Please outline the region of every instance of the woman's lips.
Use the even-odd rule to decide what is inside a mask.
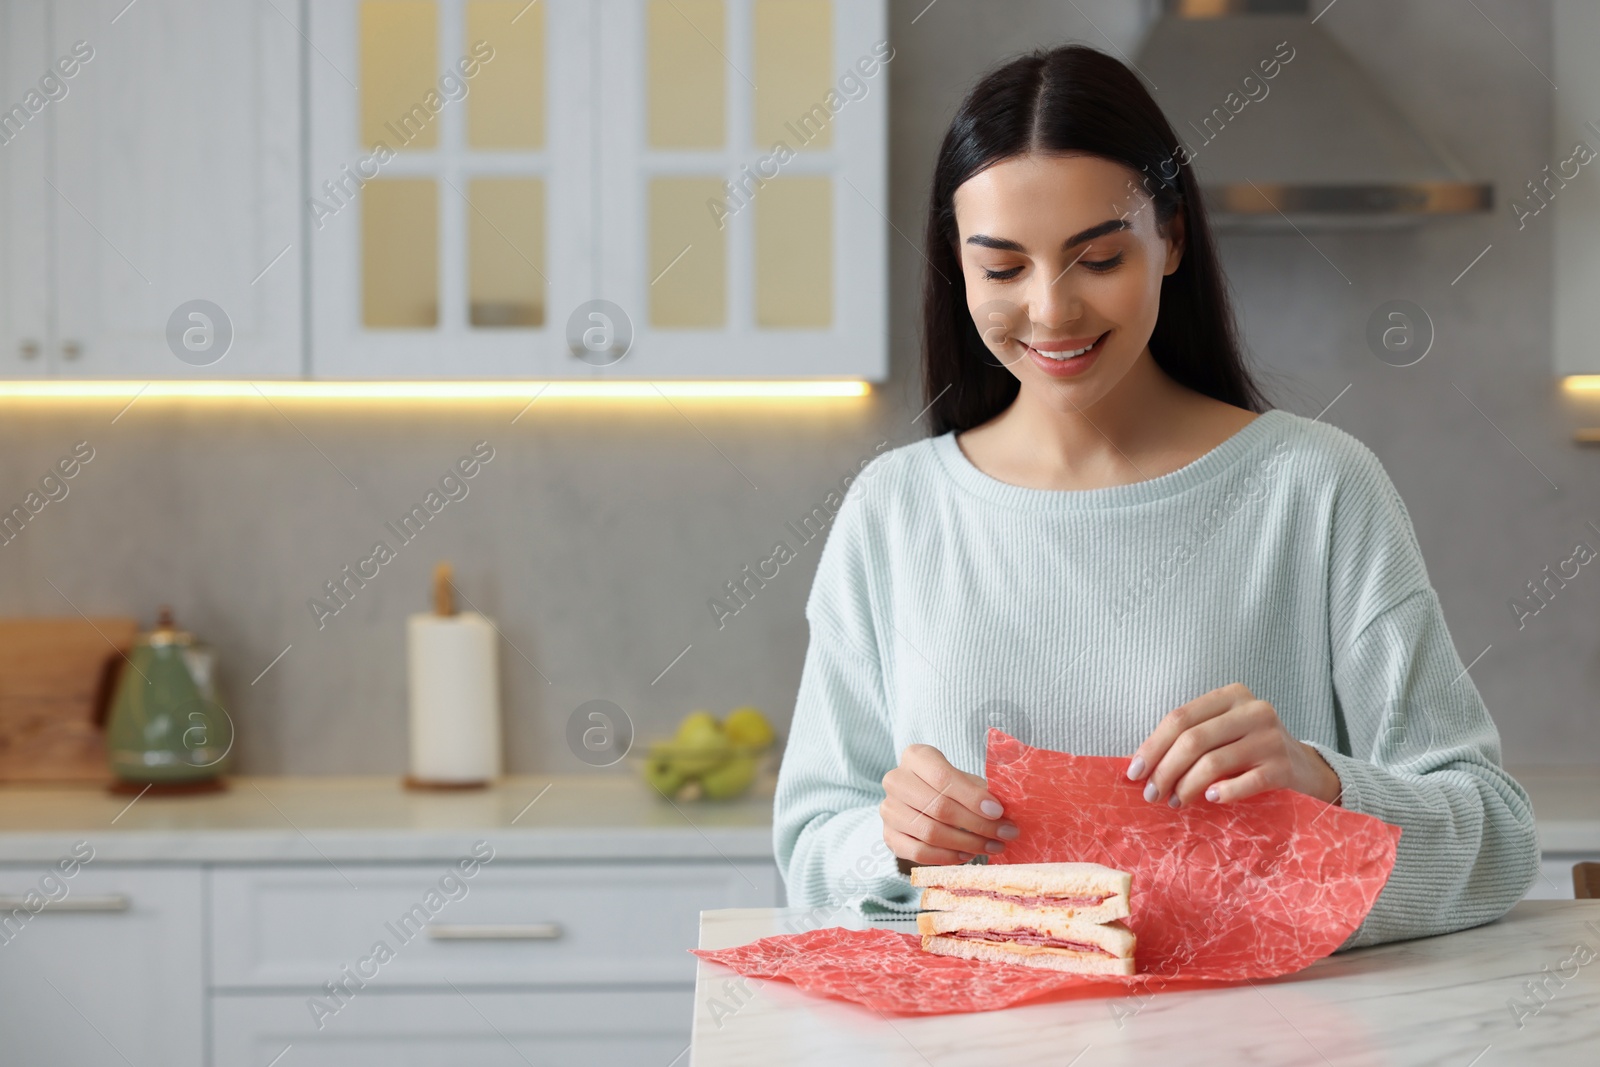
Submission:
[[[1107,331],[1099,337],[1088,351],[1080,355],[1064,359],[1058,359],[1042,353],[1026,343],[1022,342],[1034,364],[1049,376],[1057,378],[1068,378],[1082,374],[1093,364],[1103,349],[1105,341],[1111,331]]]

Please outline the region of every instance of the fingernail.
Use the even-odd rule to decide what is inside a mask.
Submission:
[[[985,847],[987,852],[992,854],[1001,852],[1005,847],[1005,843],[998,841],[988,841]]]
[[[991,818],[997,818],[1003,813],[1003,809],[1001,805],[995,801],[990,799],[986,799],[980,803],[980,810],[987,816]]]
[[[1168,802],[1170,807],[1175,808],[1180,807],[1180,801],[1178,796],[1175,792]]]
[[[1142,756],[1136,756],[1132,761],[1127,769],[1127,777],[1131,780],[1137,780],[1143,775],[1146,769],[1146,762]]]
[[[1144,798],[1149,802],[1154,802],[1159,795],[1159,791],[1155,782],[1151,781],[1147,785],[1144,791]]]
[[[1207,788],[1205,793],[1206,799],[1212,802],[1218,802],[1220,798],[1220,791],[1214,786]]]
[[[972,859],[972,854],[962,852],[964,853],[958,853],[959,862],[965,863]]]
[[[1015,839],[1018,835],[1019,831],[1015,824],[1005,823],[1000,826],[997,831],[1000,837],[1007,840]]]

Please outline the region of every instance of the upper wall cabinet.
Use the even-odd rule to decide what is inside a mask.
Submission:
[[[882,0],[357,0],[311,4],[311,226],[313,373],[323,378],[886,378],[886,114],[889,48]]]
[[[57,354],[52,340],[53,318],[49,299],[54,287],[49,275],[53,252],[47,216],[52,194],[46,181],[50,137],[44,123],[22,103],[31,91],[41,112],[49,101],[35,82],[40,67],[48,61],[48,11],[43,0],[26,3],[0,0],[0,108],[6,109],[0,116],[0,379],[49,377]]]
[[[0,0],[0,288],[0,377],[130,378],[291,378],[303,374],[300,200],[299,34],[297,5],[263,0],[174,0],[130,5],[124,0]]]

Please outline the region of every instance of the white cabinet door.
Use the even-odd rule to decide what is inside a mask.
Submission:
[[[613,365],[591,373],[625,378],[858,378],[880,382],[887,377],[887,99],[891,50],[883,0],[601,0],[605,73],[600,124],[602,295],[622,308],[633,324],[633,351]]]
[[[312,374],[327,379],[543,378],[560,372],[568,313],[594,290],[592,100],[598,73],[590,63],[594,17],[586,0],[321,0],[311,6],[309,81],[312,299]]]
[[[51,263],[45,180],[53,101],[63,79],[51,68],[54,59],[49,50],[48,9],[44,0],[0,0],[0,379],[43,377],[49,373],[54,351],[50,317]]]
[[[213,1001],[213,1067],[265,1067],[282,1054],[281,1067],[436,1067],[459,1064],[475,1067],[526,1067],[530,1064],[596,1067],[666,1067],[686,1064],[693,1008],[693,986],[669,990],[602,990],[523,993],[475,990],[463,978],[455,980],[459,989],[428,993],[361,992],[346,1000],[336,1015],[314,1016],[307,1006],[308,995],[219,996]]]
[[[200,871],[195,868],[116,868],[90,863],[69,879],[43,882],[50,867],[0,866],[0,897],[25,899],[30,890],[61,898],[61,906],[18,915],[12,898],[0,916],[0,1063],[122,1067],[199,1067],[203,1062],[202,900]]]
[[[25,192],[54,218],[58,373],[74,378],[279,378],[302,374],[300,147],[300,61],[299,6],[288,0],[168,0],[128,5],[127,0],[59,0],[51,5],[51,58],[74,54],[82,60],[65,96],[48,107],[56,138],[50,179]],[[169,327],[183,356],[169,346]]]

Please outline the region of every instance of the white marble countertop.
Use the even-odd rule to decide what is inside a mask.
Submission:
[[[1600,1042],[1600,901],[1524,901],[1495,923],[1447,935],[1360,949],[1325,958],[1293,976],[1213,989],[1020,1005],[999,1011],[933,1016],[886,1016],[854,1002],[809,996],[783,980],[743,979],[728,967],[698,962],[691,1067],[824,1064],[942,1067],[1047,1064],[1058,1067],[1203,1063],[1320,1067],[1423,1064],[1486,1067],[1591,1062]],[[778,934],[828,926],[877,926],[914,933],[914,922],[866,922],[854,913],[762,908],[702,912],[700,948],[723,948]],[[1537,975],[1549,983],[1540,1003],[1522,987]],[[1507,1002],[1539,1006],[1518,1021]],[[1579,943],[1589,948],[1587,965],[1570,962]]]
[[[746,797],[730,802],[675,803],[659,796],[633,773],[507,777],[483,791],[409,791],[394,777],[232,777],[225,792],[185,797],[120,797],[94,787],[0,786],[0,863],[52,861],[69,852],[76,841],[90,840],[98,862],[162,863],[338,861],[412,862],[462,856],[477,839],[491,839],[498,857],[521,860],[717,859],[771,861],[772,778],[757,782]]]
[[[506,777],[487,790],[454,793],[405,791],[396,777],[235,777],[220,794],[172,798],[145,796],[134,802],[96,787],[0,785],[0,863],[54,861],[80,840],[90,839],[100,861],[150,863],[176,862],[421,861],[453,857],[492,832],[497,854],[518,859],[579,859],[610,860],[708,858],[771,861],[771,807],[775,778],[763,778],[741,801],[677,805],[658,796],[632,773],[612,773]],[[1532,796],[1543,851],[1600,855],[1600,767],[1513,767],[1509,768]]]

